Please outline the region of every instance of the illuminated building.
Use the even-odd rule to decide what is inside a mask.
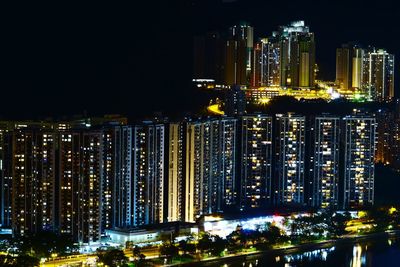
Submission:
[[[263,77],[265,69],[266,63],[263,53],[263,44],[262,42],[258,42],[254,44],[254,47],[252,57],[251,79],[250,85],[253,87],[257,87],[262,86],[264,85],[263,81]]]
[[[375,114],[377,125],[377,138],[375,160],[376,163],[381,163],[385,165],[390,165],[390,167],[399,170],[400,168],[400,119],[398,111],[399,110],[379,109]],[[396,108],[398,109],[399,101],[396,101]]]
[[[183,212],[184,196],[184,176],[185,172],[184,167],[184,154],[185,150],[184,135],[184,123],[176,122],[172,122],[169,124],[168,141],[168,179],[167,196],[168,200],[167,204],[167,222],[179,221],[183,221],[184,211]]]
[[[267,67],[264,72],[262,76],[265,77],[266,75],[266,79],[264,82],[266,86],[271,86],[275,87],[280,86],[281,80],[281,48],[280,44],[276,38],[271,37],[266,40],[264,40],[264,46],[268,46],[264,49],[264,55],[266,55],[267,59]]]
[[[253,41],[253,28],[245,23],[243,23],[229,28],[228,39],[226,42],[225,53],[225,84],[228,85],[248,85],[250,82],[251,69],[252,65],[251,61],[252,57]]]
[[[55,197],[56,167],[55,164],[55,134],[51,131],[42,131],[39,129],[24,129],[14,131],[12,138],[13,148],[13,161],[12,178],[13,182],[12,203],[12,224],[13,234],[17,236],[23,236],[47,230],[52,231],[56,230]]]
[[[204,169],[209,170],[209,152],[207,152],[210,143],[209,134],[209,126],[200,122],[188,122],[186,132],[186,165],[185,196],[185,222],[194,222],[201,215],[208,212],[206,208],[208,200],[208,172],[204,172]]]
[[[186,140],[185,163],[185,171],[186,175],[185,188],[185,221],[190,222],[194,222],[199,216],[221,211],[225,207],[235,204],[236,198],[236,192],[235,188],[236,184],[236,156],[235,152],[236,148],[236,120],[229,118],[221,118],[187,122],[185,136]]]
[[[344,198],[343,207],[346,208],[352,207],[353,208],[373,205],[374,201],[374,160],[375,152],[376,130],[376,125],[375,118],[361,115],[344,116],[344,132],[345,136],[344,143]]]
[[[301,205],[304,203],[304,192],[305,152],[305,117],[289,113],[285,115],[281,114],[276,114],[276,168],[277,185],[276,183],[277,204],[284,205],[288,205],[292,204]]]
[[[336,208],[338,205],[338,187],[340,170],[339,172],[339,156],[340,134],[340,118],[326,115],[315,117],[313,133],[312,135],[313,145],[313,155],[311,159],[311,165],[313,177],[312,190],[312,205],[315,207],[320,207],[324,208],[331,207]]]
[[[281,26],[278,31],[274,32],[272,37],[278,39],[280,43],[280,78],[282,87],[304,87],[309,88],[314,86],[315,74],[315,48],[314,33],[309,31],[309,27],[305,25],[304,21],[295,21],[287,26]]]
[[[12,159],[13,155],[12,146],[12,128],[9,123],[5,122],[0,123],[0,223],[1,227],[11,227],[12,219]]]
[[[133,226],[149,224],[155,224],[164,222],[164,158],[165,132],[164,125],[146,121],[139,125],[135,125],[132,132],[133,140],[133,151],[132,162],[133,167],[132,187],[133,195],[132,206]]]
[[[342,47],[336,50],[336,82],[339,86],[339,88],[344,90],[355,89],[362,89],[363,81],[363,66],[364,50],[359,45],[348,43],[350,44],[343,44]]]
[[[241,209],[252,208],[259,208],[269,204],[271,204],[271,197],[272,191],[271,187],[272,171],[272,117],[265,115],[254,115],[250,116],[243,116],[241,120],[241,146],[240,150],[241,160]]]
[[[60,133],[59,140],[59,193],[59,228],[61,233],[71,235],[76,242],[88,244],[94,242],[99,241],[101,236],[102,212],[101,208],[102,200],[102,179],[103,175],[102,152],[102,133],[98,131],[85,131],[76,130]]]
[[[237,120],[232,118],[222,118],[220,121],[220,162],[219,160],[221,176],[220,180],[222,184],[218,190],[221,192],[218,197],[222,207],[230,207],[237,204],[236,172],[237,158],[236,154],[237,148]]]
[[[102,229],[109,229],[117,227],[123,228],[131,225],[132,210],[131,203],[132,173],[131,169],[132,157],[132,128],[129,126],[108,126],[103,129],[103,180],[102,188],[103,192],[102,197]]]
[[[391,100],[394,96],[394,55],[389,53],[382,49],[371,48],[365,55],[364,60],[364,85],[366,93],[371,99],[378,101],[387,101]]]
[[[232,85],[230,89],[226,90],[225,95],[225,113],[230,116],[238,115],[242,115],[245,113],[246,105],[246,97],[245,92],[240,86],[236,85]]]
[[[280,86],[280,77],[281,73],[280,66],[280,46],[279,39],[273,37],[269,38],[264,38],[255,44],[253,52],[252,69],[251,86],[256,87],[265,86],[269,86],[276,87]]]

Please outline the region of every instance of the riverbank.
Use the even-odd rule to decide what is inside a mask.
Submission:
[[[395,230],[389,231],[375,233],[371,233],[362,235],[349,235],[336,239],[330,240],[326,240],[315,242],[309,242],[297,245],[290,245],[282,247],[278,247],[266,250],[259,250],[255,251],[243,252],[217,257],[211,257],[198,260],[194,260],[189,262],[182,262],[165,265],[163,266],[184,266],[188,267],[193,266],[199,266],[199,264],[206,266],[208,262],[209,263],[215,263],[219,261],[245,261],[250,258],[257,257],[261,255],[269,256],[274,257],[278,257],[295,253],[299,253],[312,250],[323,249],[346,244],[353,244],[358,242],[363,241],[382,238],[395,237],[400,237],[400,230]]]

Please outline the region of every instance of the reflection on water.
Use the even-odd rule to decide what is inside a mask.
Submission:
[[[320,259],[318,260],[326,261],[327,257],[327,255],[335,250],[335,246],[330,248],[324,249],[317,249],[312,251],[308,251],[301,253],[297,254],[285,255],[284,257],[285,263],[296,262],[307,260],[315,260]]]
[[[381,238],[383,237],[372,240],[360,240],[355,243],[347,242],[343,242],[331,247],[321,248],[306,251],[298,252],[294,249],[286,252],[272,252],[264,255],[248,256],[246,258],[238,259],[221,260],[220,262],[204,263],[203,266],[228,267],[245,267],[268,266],[290,267],[299,266],[321,266],[326,267],[331,266],[335,267],[344,266],[352,267],[377,266],[400,266],[400,238]]]
[[[361,245],[358,244],[353,247],[353,257],[351,262],[351,266],[354,267],[361,267],[363,263],[364,265],[365,263],[365,253],[363,253],[363,250]]]

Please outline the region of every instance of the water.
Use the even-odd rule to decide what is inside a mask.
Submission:
[[[337,267],[342,266],[356,267],[369,266],[400,266],[400,237],[377,237],[373,239],[365,239],[352,242],[341,242],[333,245],[331,244],[307,250],[292,249],[286,252],[273,252],[245,257],[230,259],[224,259],[219,261],[200,264],[196,264],[196,266],[223,267],[255,267],[270,266],[274,267],[280,266],[284,267],[305,266],[325,266],[323,267],[333,266]]]

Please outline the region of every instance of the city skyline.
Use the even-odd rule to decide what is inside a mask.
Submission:
[[[123,113],[136,118],[151,114],[154,110],[175,113],[182,111],[190,111],[191,105],[175,99],[174,95],[178,94],[185,98],[192,97],[191,86],[192,70],[181,66],[192,66],[192,42],[193,36],[214,30],[222,31],[242,21],[247,21],[255,28],[255,37],[272,32],[279,25],[284,25],[296,20],[304,20],[311,28],[317,39],[316,56],[322,77],[331,80],[335,80],[335,50],[343,43],[354,41],[383,48],[395,55],[399,54],[397,38],[393,38],[398,31],[395,20],[396,5],[390,1],[384,2],[376,9],[367,3],[337,1],[333,3],[316,3],[312,1],[298,2],[294,1],[266,3],[262,1],[251,1],[250,5],[242,1],[227,2],[194,0],[188,3],[170,2],[143,6],[143,12],[138,12],[137,16],[129,16],[118,8],[99,6],[94,8],[99,12],[83,12],[90,9],[61,8],[54,12],[45,12],[46,8],[32,7],[23,8],[19,11],[10,7],[5,18],[10,20],[10,26],[5,27],[5,44],[3,67],[0,78],[0,85],[5,88],[9,97],[16,98],[21,94],[28,96],[20,100],[22,107],[18,107],[7,102],[0,109],[5,117],[28,119],[28,109],[30,115],[36,118],[41,117],[81,114],[86,110],[90,115],[99,115],[104,113],[103,106],[107,106],[107,113]],[[135,27],[136,35],[126,35],[134,25],[145,25],[149,27]],[[135,105],[130,105],[130,99],[136,99],[141,95],[145,101],[135,101]],[[149,58],[159,59],[157,68]],[[58,96],[68,101],[57,103]],[[155,75],[151,70],[157,73],[158,68],[164,70]],[[263,11],[269,13],[266,20]],[[362,14],[374,14],[371,18]],[[159,49],[160,41],[165,49]],[[152,90],[139,89],[152,87]],[[139,95],[134,93],[141,90]],[[13,34],[14,30],[20,34]],[[181,74],[176,75],[178,69]],[[174,45],[178,43],[187,45]]]
[[[3,8],[0,62],[0,85],[1,91],[0,122],[0,266],[157,266],[189,264],[203,266],[309,265],[345,262],[358,266],[383,264],[383,259],[398,263],[391,251],[400,252],[400,106],[397,76],[400,47],[400,29],[396,20],[400,7],[388,0],[375,3],[360,0],[348,1],[179,0],[133,2],[131,6],[100,4],[74,6],[34,4]]]

